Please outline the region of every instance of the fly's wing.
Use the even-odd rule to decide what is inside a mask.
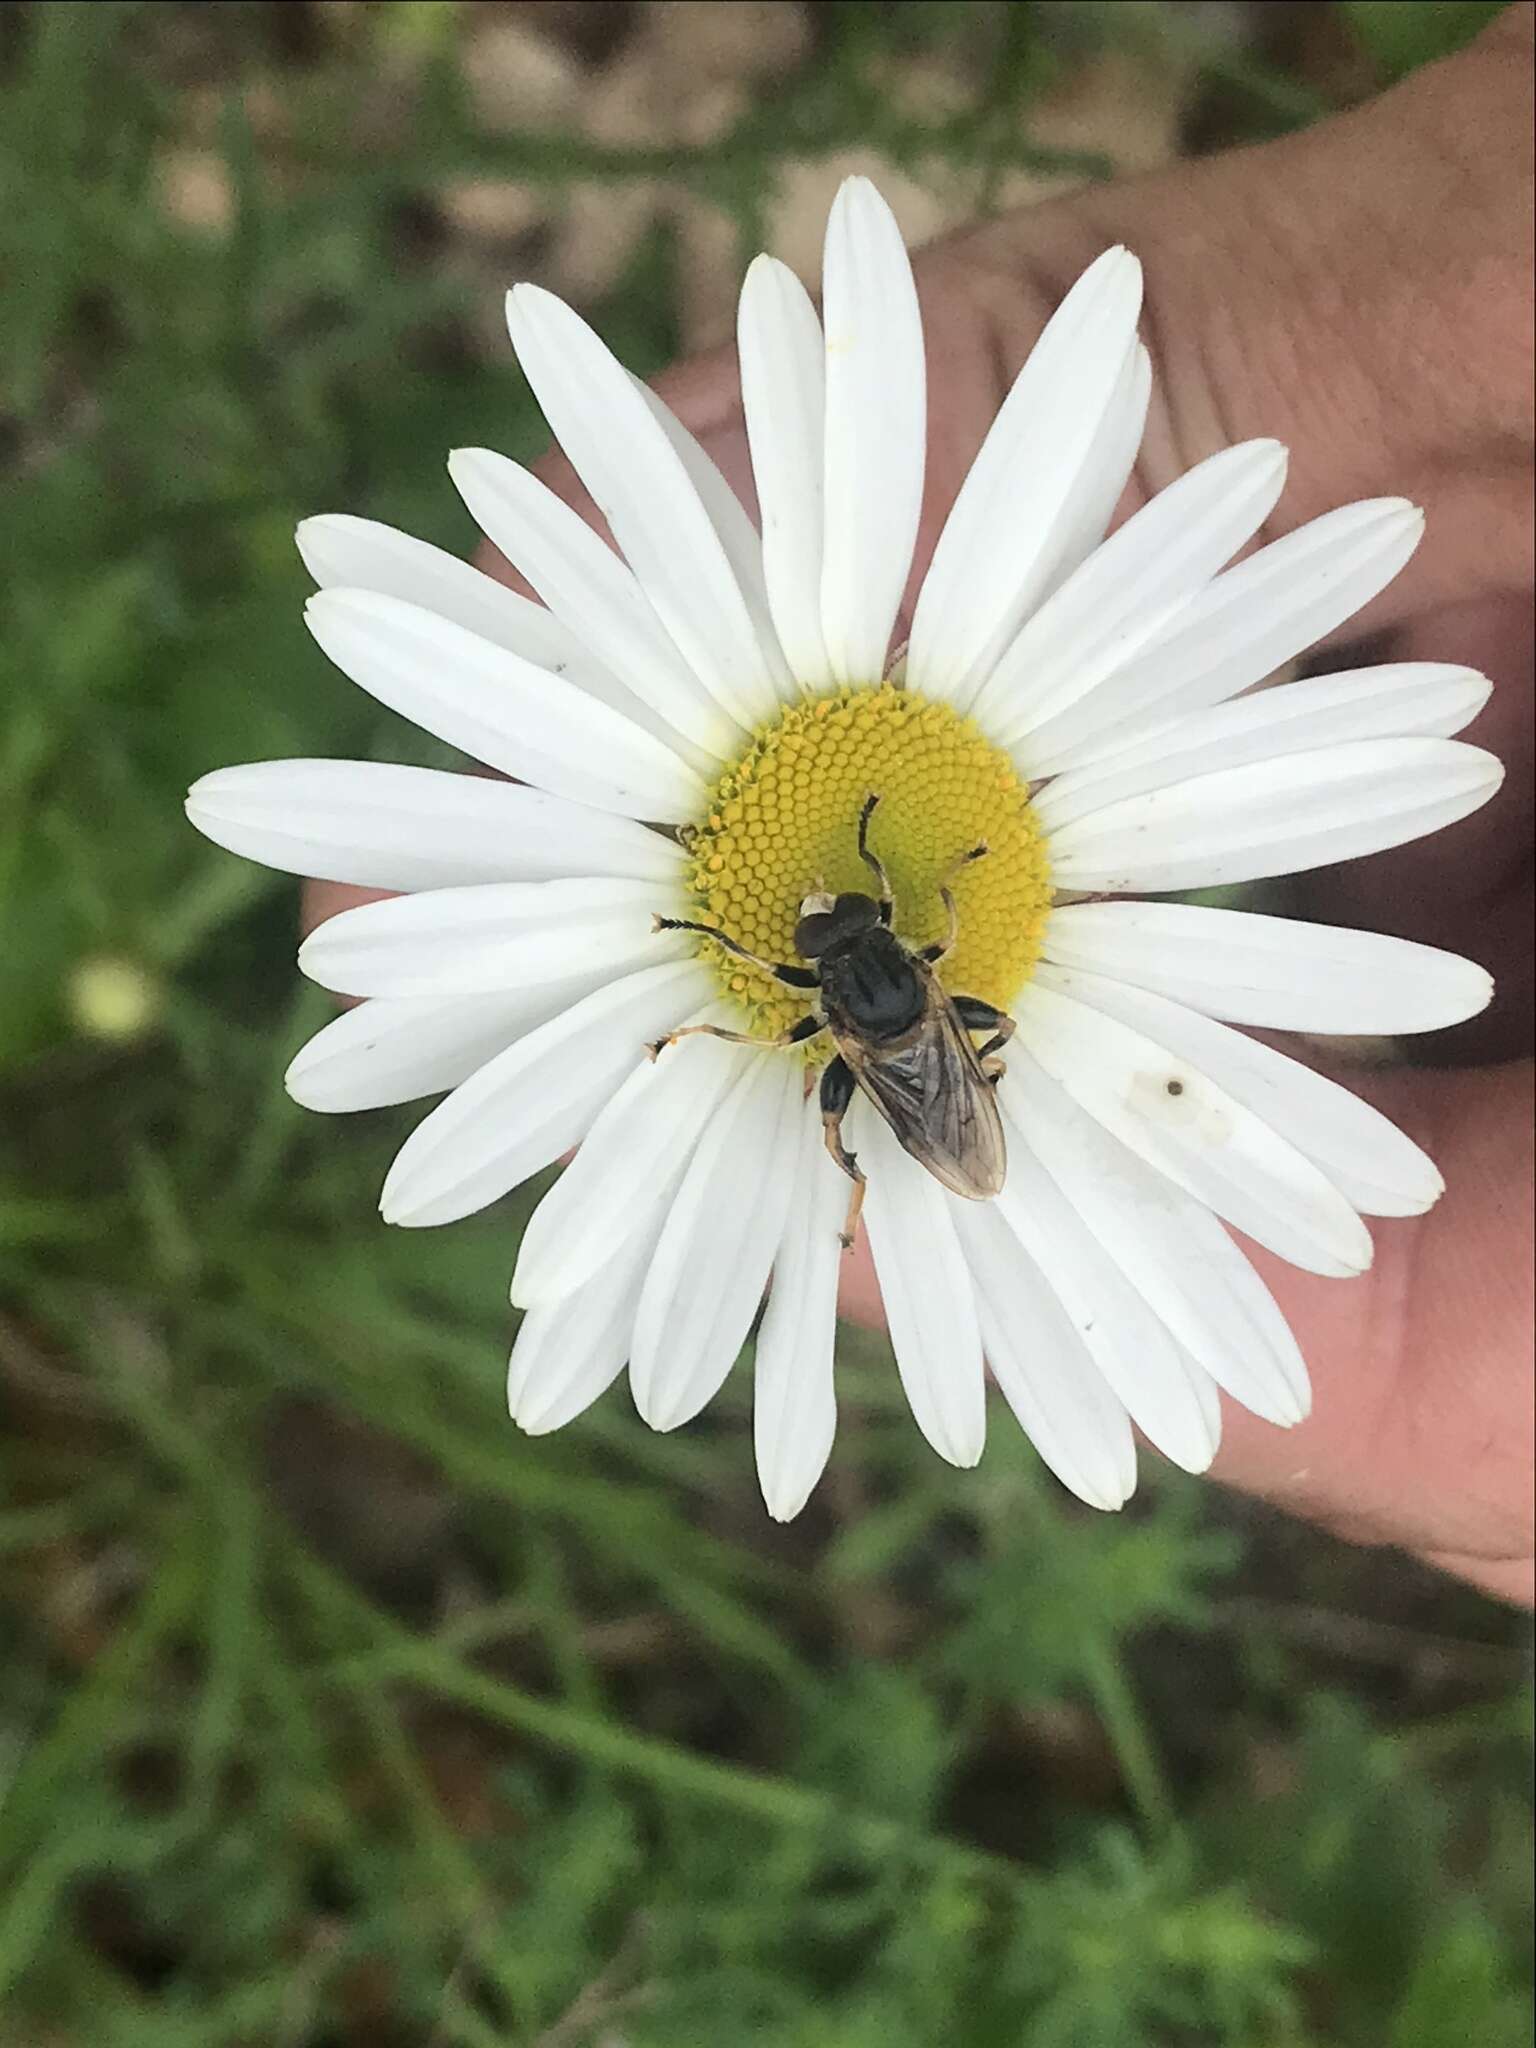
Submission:
[[[924,1016],[905,1044],[892,1048],[871,1047],[834,1032],[840,1051],[862,1089],[879,1110],[903,1147],[952,1192],[971,1199],[988,1199],[1003,1187],[1006,1165],[1004,1132],[993,1091],[954,1009],[936,982],[930,983]]]

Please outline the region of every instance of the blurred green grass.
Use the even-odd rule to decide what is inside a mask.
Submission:
[[[486,128],[464,88],[462,50],[491,8],[52,4],[0,18],[0,459],[6,472],[0,730],[0,2039],[36,2048],[769,2044],[1419,2048],[1528,2039],[1530,1963],[1527,1635],[1515,1618],[1400,1561],[1360,1554],[1163,1473],[1114,1521],[1066,1504],[1002,1418],[977,1475],[938,1468],[908,1423],[882,1346],[850,1336],[834,1473],[800,1524],[769,1526],[752,1483],[745,1369],[710,1418],[675,1439],[644,1432],[618,1394],[559,1437],[530,1443],[504,1421],[505,1282],[527,1195],[449,1233],[384,1233],[372,1197],[407,1114],[330,1122],[289,1105],[279,1076],[324,1004],[292,976],[293,886],[204,847],[179,815],[185,783],[214,764],[291,753],[433,757],[326,668],[302,632],[296,517],[346,507],[467,547],[440,465],[447,446],[482,441],[532,457],[543,430],[511,367],[478,343],[486,291],[434,211],[446,178],[511,177],[558,199],[579,178],[627,190],[660,172],[753,238],[782,165],[863,142],[982,199],[1010,170],[1109,167],[1032,143],[1033,110],[1085,53],[1176,45],[1191,65],[1189,132],[1224,139],[1287,127],[1464,37],[1488,8],[1404,4],[1268,10],[1263,37],[1230,34],[1231,8],[826,5],[789,74],[713,141],[620,147],[555,127]],[[680,337],[677,243],[664,223],[641,233],[595,317],[638,369],[663,363]],[[215,231],[163,203],[167,149],[185,142],[190,106],[229,209]],[[960,48],[983,56],[972,96],[930,115],[897,108],[882,81]],[[583,64],[636,10],[555,9]]]

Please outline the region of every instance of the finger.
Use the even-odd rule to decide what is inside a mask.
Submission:
[[[1529,585],[1533,525],[1527,475],[1533,428],[1531,274],[1532,9],[1512,7],[1467,51],[1427,70],[1363,108],[1277,142],[1071,196],[971,238],[961,251],[990,282],[995,324],[1012,365],[1028,338],[1042,284],[1052,302],[1099,249],[1123,240],[1141,256],[1147,277],[1143,326],[1158,376],[1139,482],[1149,489],[1228,442],[1266,433],[1289,443],[1293,459],[1279,518],[1293,525],[1346,500],[1391,493],[1417,497],[1431,515],[1425,545],[1365,622],[1379,626],[1457,597]],[[1009,294],[1026,330],[1009,344]]]
[[[1476,1072],[1396,1074],[1378,1092],[1383,1107],[1433,1153],[1447,1178],[1446,1200],[1422,1219],[1382,1223],[1371,1273],[1351,1282],[1329,1282],[1298,1273],[1255,1249],[1251,1255],[1284,1309],[1311,1367],[1316,1397],[1309,1421],[1282,1433],[1231,1407],[1215,1476],[1359,1541],[1390,1542],[1419,1551],[1507,1596],[1531,1600],[1533,1419],[1530,1400],[1532,1067],[1528,1061]]]

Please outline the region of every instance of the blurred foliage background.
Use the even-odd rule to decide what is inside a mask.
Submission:
[[[726,332],[741,262],[763,244],[810,268],[836,179],[874,167],[912,236],[1088,178],[1287,129],[1360,97],[1472,33],[1489,6],[1386,4],[477,4],[292,0],[213,5],[54,2],[0,12],[0,468],[4,471],[0,756],[0,2039],[19,2048],[680,2048],[680,2044],[1245,2048],[1502,2048],[1530,2037],[1529,1637],[1519,1619],[1397,1557],[1364,1553],[1161,1471],[1118,1519],[1077,1510],[1003,1426],[977,1475],[952,1475],[916,1437],[880,1344],[850,1336],[834,1470],[797,1525],[768,1524],[752,1480],[746,1368],[706,1419],[675,1438],[649,1435],[618,1392],[560,1437],[530,1443],[504,1421],[505,1284],[526,1199],[445,1233],[384,1233],[373,1194],[409,1112],[327,1122],[288,1105],[279,1075],[325,1002],[293,976],[294,886],[198,842],[179,813],[185,783],[215,764],[292,753],[432,757],[328,667],[303,634],[295,518],[345,507],[468,547],[441,458],[464,442],[533,457],[544,438],[501,331],[501,288],[530,275],[573,297],[638,369]]]

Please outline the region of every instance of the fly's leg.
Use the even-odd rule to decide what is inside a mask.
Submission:
[[[954,1000],[955,1011],[966,1031],[992,1030],[993,1036],[977,1051],[986,1078],[995,1083],[1005,1071],[1005,1064],[998,1054],[1017,1029],[1015,1020],[1005,1012],[977,998],[958,995]]]
[[[869,822],[882,799],[880,793],[870,793],[865,798],[858,821],[858,850],[860,857],[875,876],[879,890],[878,902],[880,921],[883,926],[890,927],[894,916],[894,896],[887,872],[881,860],[868,843]]]
[[[793,1026],[767,1039],[709,1024],[686,1025],[646,1045],[646,1051],[652,1061],[656,1060],[662,1051],[688,1035],[708,1035],[730,1043],[745,1044],[766,1049],[781,1048],[805,1042],[826,1028],[825,1019],[810,1014]]]
[[[933,964],[942,959],[954,946],[958,933],[959,920],[957,907],[950,884],[964,868],[985,856],[989,850],[987,843],[983,842],[965,852],[948,870],[938,885],[938,893],[947,913],[948,925],[944,940],[920,949],[919,957],[928,964]]]
[[[834,1161],[853,1183],[847,1212],[839,1240],[845,1252],[852,1248],[865,1193],[866,1179],[859,1167],[855,1156],[846,1149],[842,1136],[842,1122],[855,1090],[855,1078],[841,1056],[834,1058],[825,1070],[820,1084],[819,1101],[827,1149]]]
[[[815,972],[792,964],[771,962],[752,953],[723,931],[700,922],[657,915],[653,916],[652,929],[656,931],[682,930],[695,932],[713,939],[731,953],[786,985],[811,990],[819,985]]]

